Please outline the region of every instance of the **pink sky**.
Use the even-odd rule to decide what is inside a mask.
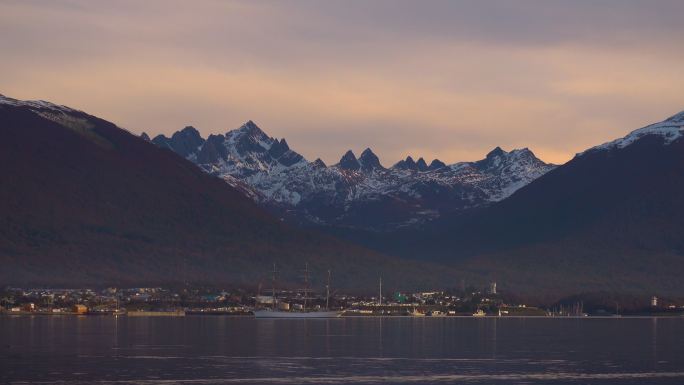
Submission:
[[[252,119],[272,136],[285,137],[291,146],[311,160],[319,157],[332,164],[349,148],[358,153],[371,146],[387,166],[408,155],[451,162],[480,159],[496,145],[508,150],[527,146],[544,160],[561,164],[580,151],[684,110],[684,22],[684,1],[540,1],[385,2],[301,2],[45,1],[3,1],[0,5],[0,93],[20,99],[43,99],[75,107],[102,117],[136,133],[167,134],[192,124],[204,135],[222,133]]]

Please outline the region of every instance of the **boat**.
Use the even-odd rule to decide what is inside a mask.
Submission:
[[[437,310],[431,310],[426,313],[425,316],[434,317],[445,317],[447,314],[441,311]]]
[[[486,314],[482,309],[478,309],[475,313],[472,314],[473,317],[485,317],[486,315]]]
[[[325,310],[315,309],[308,309],[306,305],[308,297],[310,291],[309,287],[308,270],[308,264],[305,265],[304,278],[305,288],[303,289],[304,295],[304,305],[298,310],[290,310],[289,304],[282,304],[288,306],[279,306],[276,299],[275,282],[277,273],[275,264],[274,263],[272,283],[273,283],[272,294],[273,308],[255,309],[253,311],[255,318],[263,318],[296,319],[319,318],[332,318],[341,317],[342,311],[332,311],[328,309],[330,294],[330,271],[328,271],[328,281],[326,287],[326,306]]]

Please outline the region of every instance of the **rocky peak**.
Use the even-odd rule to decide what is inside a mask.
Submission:
[[[230,131],[225,135],[228,141],[235,144],[235,148],[238,153],[245,155],[249,153],[263,153],[269,151],[274,143],[278,143],[275,139],[271,138],[258,127],[253,121],[249,120],[237,129]],[[279,146],[275,151],[280,153],[280,155],[288,150],[282,150]]]
[[[434,170],[446,167],[446,164],[441,161],[438,159],[434,159],[430,164],[428,168],[428,170]]]
[[[528,148],[516,149],[509,152],[504,151],[500,147],[496,147],[482,160],[474,162],[474,166],[481,170],[487,170],[491,171],[508,169],[510,167],[516,168],[525,165],[534,165],[534,167],[548,167],[553,168],[553,165],[545,163],[536,157]]]
[[[287,144],[283,139],[279,142],[274,142],[279,144],[277,145],[286,151],[278,158],[278,162],[283,165],[288,166],[288,167],[300,162],[300,161],[304,160],[303,156],[289,149]]]
[[[290,150],[288,145],[284,138],[279,141],[278,140],[274,140],[269,150],[269,154],[274,158],[277,159],[279,158],[288,151]]]
[[[225,137],[220,134],[217,135],[211,134],[202,146],[199,153],[197,155],[197,162],[200,164],[213,164],[222,159],[227,159],[228,155],[228,151],[224,145]]]
[[[417,169],[416,164],[412,157],[411,156],[407,156],[407,158],[396,163],[393,167],[397,169],[410,170],[415,170]]]
[[[312,162],[313,166],[317,168],[327,168],[327,165],[319,158],[316,159],[316,160]]]
[[[366,148],[362,153],[358,159],[362,170],[367,171],[371,171],[375,169],[381,169],[383,168],[380,163],[379,159],[373,152],[370,148]]]
[[[509,151],[509,155],[518,159],[529,159],[538,160],[532,151],[527,148],[524,148],[520,149],[515,149],[510,152]]]
[[[486,155],[485,159],[478,161],[474,162],[474,165],[478,168],[482,170],[491,169],[495,168],[500,167],[505,160],[506,156],[508,153],[499,147],[497,146]]]
[[[428,166],[424,159],[422,157],[416,162],[416,166],[417,170],[422,171],[426,171],[428,168]]]
[[[204,141],[199,132],[193,126],[187,126],[181,130],[174,133],[171,138],[173,140],[183,140],[199,145]]]
[[[508,153],[502,149],[500,148],[502,147],[497,146],[486,155],[486,159],[490,159],[503,156],[504,155]]]
[[[170,139],[169,142],[174,151],[185,157],[197,151],[200,146],[204,143],[204,140],[196,129],[191,126],[187,126],[180,131],[175,132]]]
[[[339,167],[342,169],[356,171],[354,170],[359,170],[361,166],[353,152],[349,149],[342,157],[339,162]]]
[[[140,136],[140,138],[148,142],[152,141],[151,140],[147,133],[143,132],[142,132]]]
[[[248,134],[265,135],[265,133],[251,120],[249,120],[246,122],[237,129],[237,131]]]
[[[199,131],[195,128],[192,126],[187,126],[180,130],[181,135],[182,134],[192,136],[200,136]]]
[[[152,139],[152,143],[162,148],[165,148],[170,149],[175,151],[171,146],[169,138],[162,134],[159,134]]]

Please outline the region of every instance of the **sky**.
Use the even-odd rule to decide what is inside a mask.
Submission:
[[[64,1],[0,0],[0,94],[20,99],[41,99],[67,105],[106,119],[134,133],[169,134],[191,124],[205,136],[239,127],[244,121],[253,120],[269,135],[286,139],[292,148],[311,160],[319,157],[331,165],[349,148],[358,154],[367,147],[372,148],[386,167],[409,155],[451,162],[478,160],[497,145],[506,150],[528,147],[546,162],[563,163],[586,148],[620,137],[634,129],[664,119],[684,109],[684,1],[579,0],[497,1],[201,1]]]

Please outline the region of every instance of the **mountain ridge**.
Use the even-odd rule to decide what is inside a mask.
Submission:
[[[449,276],[441,267],[428,274],[423,264],[405,260],[398,269],[395,259],[314,231],[294,228],[273,217],[224,181],[200,170],[195,164],[130,133],[109,122],[77,110],[46,102],[21,101],[2,96],[0,100],[0,175],[4,176],[0,190],[0,280],[5,284],[67,286],[82,285],[152,285],[190,282],[213,284],[256,285],[267,276],[273,262],[278,264],[283,284],[298,283],[301,269],[307,261],[315,274],[322,277],[327,269],[333,269],[336,287],[350,289],[373,288],[379,274],[398,286],[432,287],[448,282]],[[193,129],[185,131],[192,138]]]
[[[516,190],[555,167],[540,160],[528,149],[505,151],[498,147],[491,151],[484,160],[472,162],[460,162],[448,165],[435,158],[429,165],[422,157],[415,161],[410,155],[388,168],[382,166],[379,157],[368,147],[358,157],[349,149],[335,165],[327,166],[319,159],[311,163],[288,146],[285,140],[270,137],[251,120],[239,127],[224,134],[210,135],[215,140],[202,142],[193,137],[188,144],[174,144],[182,131],[174,133],[172,137],[158,136],[153,140],[158,145],[172,150],[195,163],[205,171],[223,178],[232,185],[241,184],[256,201],[280,215],[301,224],[350,227],[379,231],[389,231],[401,227],[418,225],[450,212],[480,207],[504,199]],[[195,147],[193,154],[184,150],[188,147]],[[200,155],[211,152],[211,158]]]
[[[581,287],[586,291],[600,291],[680,295],[684,289],[681,279],[684,269],[684,194],[684,113],[634,131],[605,145],[595,146],[516,191],[508,198],[476,211],[441,218],[416,231],[401,231],[382,239],[375,238],[349,237],[390,254],[430,261],[439,261],[467,271],[484,272],[526,294],[543,293],[553,295]]]

